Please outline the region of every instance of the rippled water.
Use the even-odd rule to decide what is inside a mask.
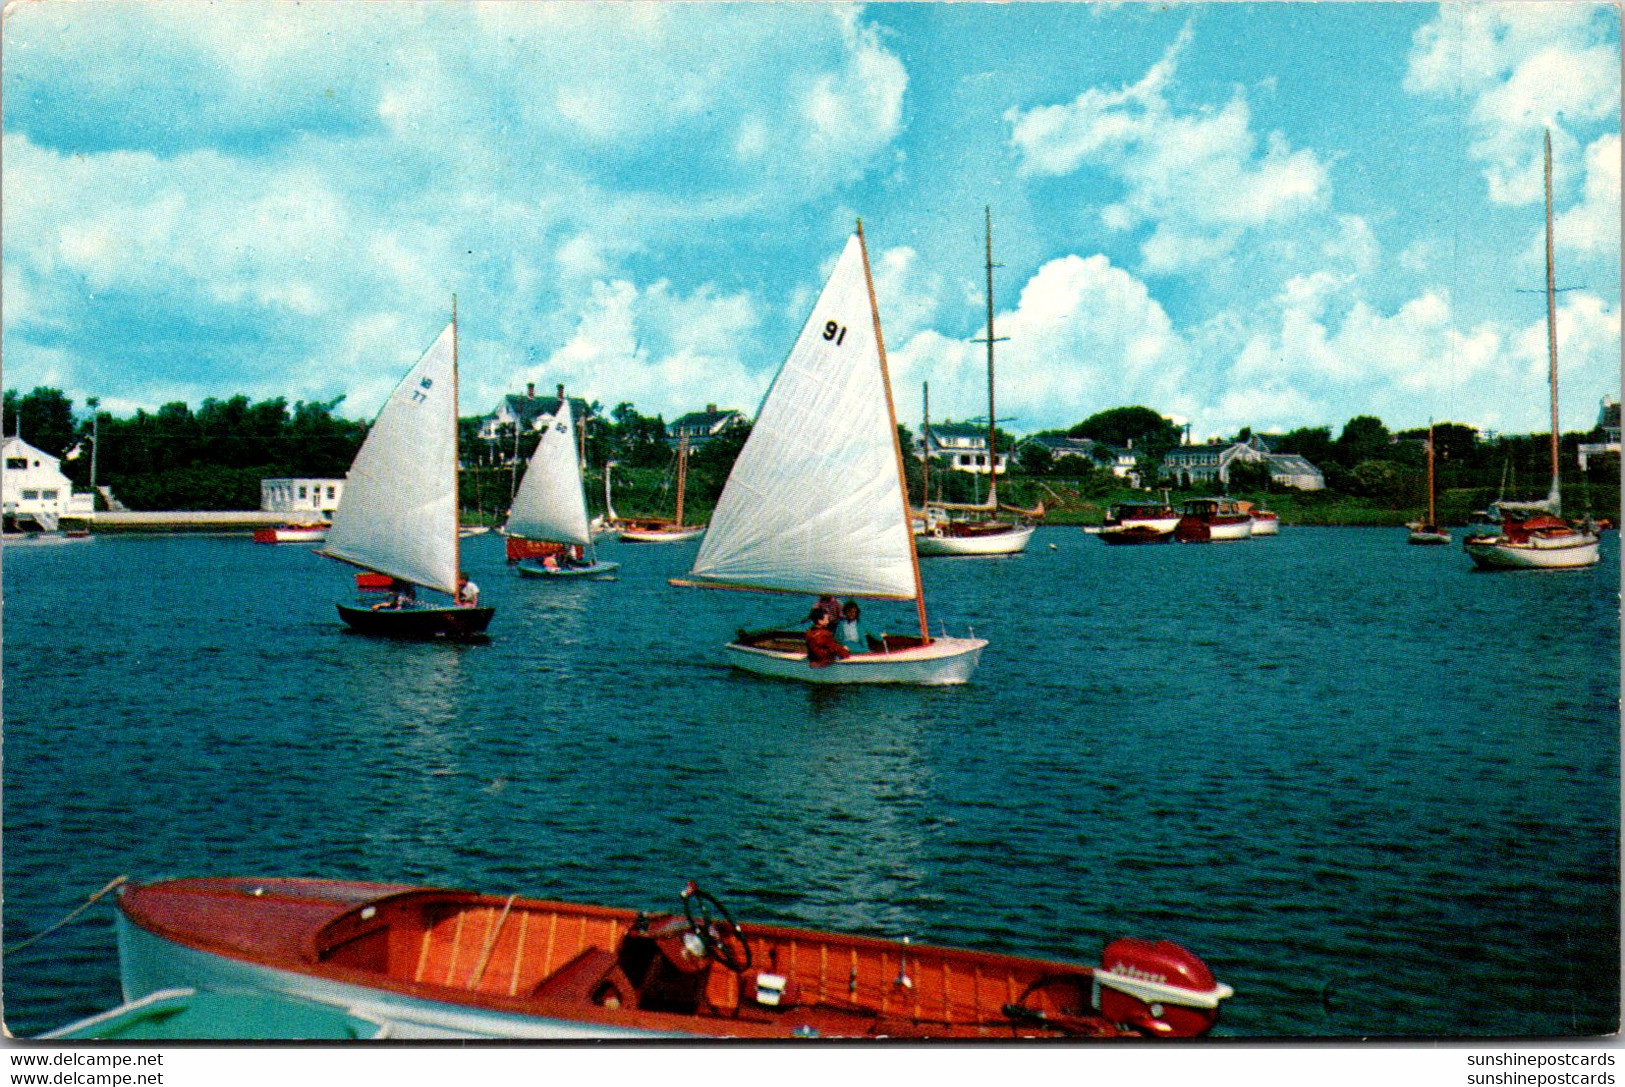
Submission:
[[[119,538],[5,550],[4,893],[7,944],[41,931],[114,876],[291,875],[433,883],[653,909],[671,909],[692,876],[730,902],[735,916],[1091,961],[1114,935],[1164,936],[1187,944],[1236,989],[1219,1032],[1234,1035],[1585,1035],[1619,1028],[1619,539],[1607,537],[1602,566],[1581,572],[1476,574],[1459,548],[1408,548],[1402,530],[1287,528],[1279,538],[1232,545],[1108,548],[1075,529],[1042,529],[1025,557],[925,562],[932,622],[992,639],[972,686],[942,690],[816,689],[732,673],[716,651],[737,626],[796,616],[805,601],[669,588],[696,545],[603,548],[625,564],[618,581],[558,584],[515,578],[492,536],[466,542],[465,562],[498,611],[487,646],[393,644],[344,634],[332,604],[348,597],[349,572],[301,547],[261,547],[239,538]],[[119,996],[109,908],[103,907],[5,963],[6,1024],[27,1035],[116,1004]],[[873,605],[868,625],[909,630],[912,607]]]

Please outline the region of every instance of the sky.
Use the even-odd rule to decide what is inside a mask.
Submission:
[[[868,242],[900,418],[916,423],[927,381],[933,420],[986,417],[985,208],[992,218],[999,419],[1017,434],[1071,425],[1102,409],[1139,403],[1191,424],[1196,438],[1342,423],[1372,413],[1396,430],[1448,419],[1507,433],[1548,428],[1542,133],[1551,132],[1563,428],[1589,429],[1603,397],[1620,395],[1620,20],[1614,7],[1585,3],[876,4],[180,3],[8,2],[0,48],[0,319],[6,388],[56,387],[117,412],[233,395],[341,401],[341,414],[368,419],[458,308],[462,414],[482,414],[528,383],[668,417],[714,403],[753,414],[859,216]]]

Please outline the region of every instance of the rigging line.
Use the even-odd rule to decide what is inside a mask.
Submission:
[[[0,954],[9,955],[30,946],[67,925],[107,894],[128,881],[128,875],[119,875],[91,896],[82,904],[56,923],[32,937],[5,948]]]

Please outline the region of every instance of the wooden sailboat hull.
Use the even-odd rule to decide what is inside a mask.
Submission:
[[[558,579],[591,578],[605,575],[619,569],[621,564],[616,562],[598,562],[582,566],[564,566],[549,568],[534,559],[527,559],[519,562],[515,568],[522,577],[544,579]]]
[[[619,538],[622,542],[635,543],[673,543],[696,539],[705,533],[705,526],[687,526],[670,528],[624,528],[619,533]]]
[[[986,556],[1012,554],[1024,551],[1034,531],[1035,526],[1009,525],[1007,530],[956,535],[946,532],[940,536],[928,531],[915,535],[915,545],[919,556]]]
[[[1089,1036],[1197,1036],[1210,1030],[1230,992],[1194,954],[1166,941],[1117,940],[1107,946],[1098,967],[755,924],[727,931],[684,916],[397,885],[301,879],[187,879],[126,887],[116,919],[122,985],[127,1001],[177,986],[224,993],[266,993],[336,1007],[386,1023],[390,1038],[885,1037],[991,1038]]]
[[[804,635],[797,630],[751,636],[752,644],[736,641],[723,648],[730,666],[759,675],[820,685],[887,684],[922,686],[956,685],[968,682],[979,663],[980,652],[987,643],[985,639],[941,637],[927,644],[885,652],[860,653],[819,668],[810,666],[804,647]]]
[[[1479,568],[1498,570],[1537,569],[1567,569],[1589,567],[1599,562],[1598,539],[1593,535],[1578,532],[1572,537],[1541,538],[1515,543],[1502,536],[1468,538],[1464,543],[1465,550]]]
[[[372,610],[368,607],[337,604],[339,614],[350,628],[361,634],[405,640],[457,639],[478,636],[485,632],[495,614],[492,607],[456,607],[438,608],[428,607]]]

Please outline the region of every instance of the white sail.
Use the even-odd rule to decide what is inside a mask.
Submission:
[[[508,519],[508,532],[512,535],[534,540],[584,545],[592,542],[578,459],[573,415],[568,400],[561,398],[561,406],[546,429],[515,497]]]
[[[335,513],[323,553],[402,580],[449,593],[455,592],[458,565],[457,438],[455,359],[455,326],[450,324],[397,387],[375,421],[348,474],[340,506]]]
[[[898,455],[859,237],[850,238],[809,319],[764,400],[751,433],[732,470],[691,573],[701,583],[790,592],[913,599],[918,595],[911,536],[903,499]]]

